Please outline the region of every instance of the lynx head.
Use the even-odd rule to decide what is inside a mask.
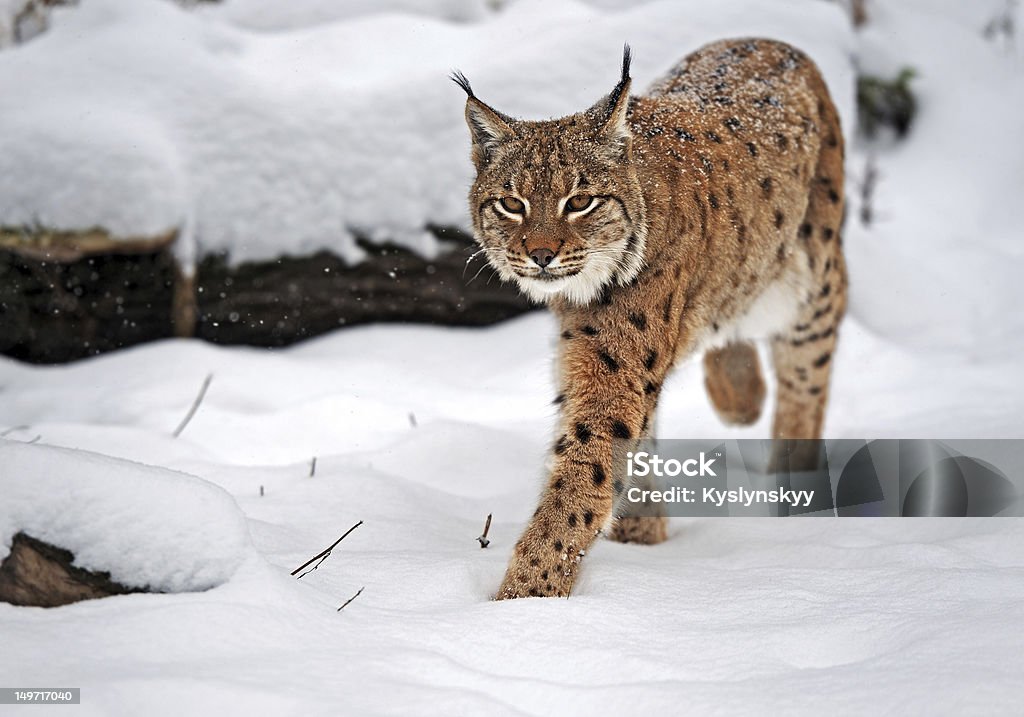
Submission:
[[[457,72],[452,77],[468,94],[465,113],[472,140],[472,159],[478,171],[469,196],[476,238],[502,279],[515,281],[526,295],[539,303],[560,296],[576,304],[590,304],[609,284],[628,284],[642,269],[647,228],[646,209],[632,155],[632,140],[628,123],[630,50],[625,47],[621,78],[611,93],[584,112],[551,121],[519,121],[479,101],[465,77]]]

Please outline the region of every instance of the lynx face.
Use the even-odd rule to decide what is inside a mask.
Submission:
[[[593,302],[607,284],[627,284],[641,271],[647,230],[646,211],[632,156],[632,141],[626,121],[629,80],[625,77],[607,97],[585,112],[556,120],[540,122],[514,120],[479,101],[461,74],[454,78],[468,93],[466,116],[473,140],[472,157],[478,171],[469,197],[476,238],[502,279],[515,281],[526,295],[539,303],[561,296],[578,305]]]

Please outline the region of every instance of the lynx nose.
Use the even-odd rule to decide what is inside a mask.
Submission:
[[[542,247],[538,247],[529,252],[529,255],[538,266],[545,268],[553,261],[555,254],[552,250]]]

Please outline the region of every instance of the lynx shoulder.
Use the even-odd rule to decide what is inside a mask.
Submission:
[[[718,41],[691,54],[642,95],[630,96],[629,49],[624,54],[621,79],[610,93],[584,112],[551,121],[517,120],[480,101],[462,74],[454,77],[468,94],[466,109],[476,175],[469,197],[476,238],[494,269],[535,301],[547,303],[559,321],[559,428],[553,442],[554,461],[537,512],[518,543],[497,598],[568,594],[587,548],[602,530],[615,539],[651,543],[665,538],[664,517],[615,515],[616,500],[624,482],[612,460],[612,441],[637,442],[649,433],[665,377],[680,360],[702,353],[708,395],[724,422],[752,423],[760,416],[765,388],[753,340],[769,343],[777,388],[772,433],[775,439],[815,439],[821,437],[834,349],[846,303],[846,275],[840,236],[843,214],[843,139],[837,113],[818,69],[805,54],[786,44],[764,39]],[[807,463],[816,457],[797,448],[786,460]]]

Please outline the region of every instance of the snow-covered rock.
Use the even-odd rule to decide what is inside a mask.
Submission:
[[[7,555],[14,535],[21,532],[74,553],[76,568],[110,573],[115,583],[162,592],[204,591],[227,581],[251,551],[246,520],[232,497],[220,487],[186,474],[84,451],[0,440],[0,561]]]

